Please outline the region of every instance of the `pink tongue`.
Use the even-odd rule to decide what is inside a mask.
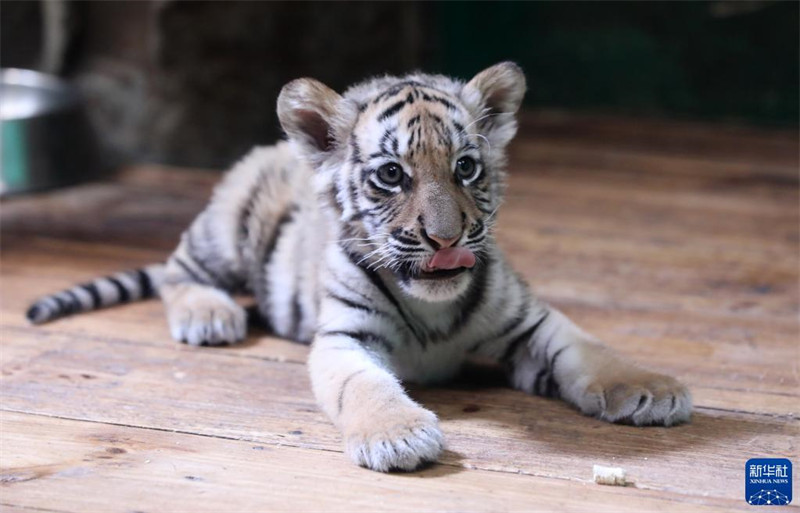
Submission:
[[[436,251],[427,266],[433,269],[454,269],[462,267],[472,268],[475,264],[475,255],[468,249],[464,247],[451,247]]]

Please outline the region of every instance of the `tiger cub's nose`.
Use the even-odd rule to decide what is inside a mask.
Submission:
[[[461,238],[461,234],[455,237],[449,238],[445,238],[429,233],[423,229],[422,234],[429,244],[436,250],[447,248],[452,246]]]

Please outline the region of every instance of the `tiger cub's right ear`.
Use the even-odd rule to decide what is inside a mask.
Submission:
[[[461,92],[461,96],[466,105],[472,110],[478,121],[477,127],[494,146],[501,147],[506,145],[512,139],[516,132],[517,126],[515,115],[521,105],[526,89],[526,80],[522,69],[515,63],[509,61],[497,64],[486,69],[479,73],[464,86]]]
[[[277,112],[281,124],[289,139],[299,144],[300,148],[312,164],[318,164],[325,160],[344,138],[349,125],[347,121],[349,117],[346,103],[340,95],[319,81],[309,78],[302,78],[291,81],[283,87],[277,101]]]

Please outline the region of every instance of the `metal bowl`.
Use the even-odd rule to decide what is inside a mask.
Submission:
[[[2,148],[0,174],[0,195],[5,195],[73,184],[97,177],[100,170],[96,143],[81,97],[73,87],[56,77],[29,70],[0,68],[0,115]]]

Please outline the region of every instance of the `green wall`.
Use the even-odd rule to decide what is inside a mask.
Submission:
[[[467,77],[484,66],[507,58],[524,66],[530,82],[529,105],[712,119],[736,120],[769,125],[798,125],[798,20],[799,2],[446,2],[435,4],[436,41],[434,54],[435,66],[445,72]]]

